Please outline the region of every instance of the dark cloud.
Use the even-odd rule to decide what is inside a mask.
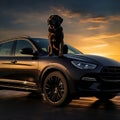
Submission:
[[[89,0],[42,0],[44,1],[36,0],[1,0],[0,3],[0,9],[1,11],[5,11],[12,12],[10,11],[16,12],[14,11],[18,12],[33,11],[40,11],[38,12],[45,11],[49,11],[51,7],[56,6],[62,6],[74,12],[80,13],[97,14],[101,14],[105,15],[110,14],[120,14],[120,0]]]
[[[61,13],[57,11],[57,7],[59,9],[61,9],[62,13],[66,12],[63,10],[65,10],[69,11],[69,15],[71,16],[74,16],[74,18],[72,17],[72,22],[76,23],[79,22],[79,18],[75,18],[78,17],[75,15],[79,15],[88,16],[86,17],[82,17],[85,18],[85,19],[91,17],[93,18],[99,16],[108,16],[119,15],[120,13],[120,0],[0,0],[0,29],[22,29],[26,30],[29,29],[38,29],[39,27],[43,28],[40,30],[42,31],[44,27],[46,30],[46,20],[50,14],[54,14]],[[42,20],[38,19],[38,17],[44,17]],[[66,17],[68,16],[64,16],[62,17]],[[72,29],[71,32],[73,32]],[[62,15],[64,14],[59,14]],[[68,18],[67,21],[68,23]],[[71,22],[69,25],[70,26]]]
[[[2,22],[2,19],[6,21],[8,19],[14,19],[13,14],[15,13],[17,14],[22,13],[26,13],[26,14],[31,12],[38,13],[45,13],[50,12],[52,7],[59,7],[57,8],[63,7],[68,10],[71,11],[72,14],[78,13],[78,14],[94,16],[107,16],[111,15],[120,14],[120,0],[42,0],[44,1],[38,0],[0,0],[0,22]]]
[[[37,11],[41,12],[49,9],[50,6],[55,4],[56,2],[53,0],[46,0],[42,1],[38,0],[1,0],[0,3],[0,9],[1,11],[14,12],[24,12]]]

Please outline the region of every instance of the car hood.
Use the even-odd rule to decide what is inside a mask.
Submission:
[[[87,62],[93,63],[100,64],[104,66],[115,66],[120,67],[120,62],[113,60],[112,59],[100,56],[92,55],[84,55],[86,54],[78,55],[74,55],[66,54],[68,55],[64,55],[68,58],[69,58],[82,61]]]

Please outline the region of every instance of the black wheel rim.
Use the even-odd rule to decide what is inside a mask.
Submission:
[[[62,78],[60,78],[56,76],[53,76],[49,77],[45,84],[45,92],[47,99],[53,103],[55,103],[62,99],[64,94],[64,85],[61,79]]]

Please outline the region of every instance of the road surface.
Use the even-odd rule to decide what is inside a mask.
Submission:
[[[45,102],[39,99],[40,98],[30,97],[30,96],[28,92],[21,92],[13,91],[1,90],[0,93],[0,120],[120,120],[120,96],[115,97],[115,98],[110,101],[104,102],[98,100],[94,97],[81,97],[80,100],[75,100],[65,107],[58,108],[50,106]]]

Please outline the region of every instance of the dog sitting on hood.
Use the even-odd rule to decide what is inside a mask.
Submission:
[[[63,29],[61,25],[63,21],[63,20],[60,16],[56,15],[51,15],[48,19],[47,21],[49,26],[48,29],[48,33],[49,45],[48,49],[49,47],[49,56],[52,56],[54,54],[59,56],[60,57],[64,56],[63,55],[63,47],[64,43],[63,38],[64,38]]]

